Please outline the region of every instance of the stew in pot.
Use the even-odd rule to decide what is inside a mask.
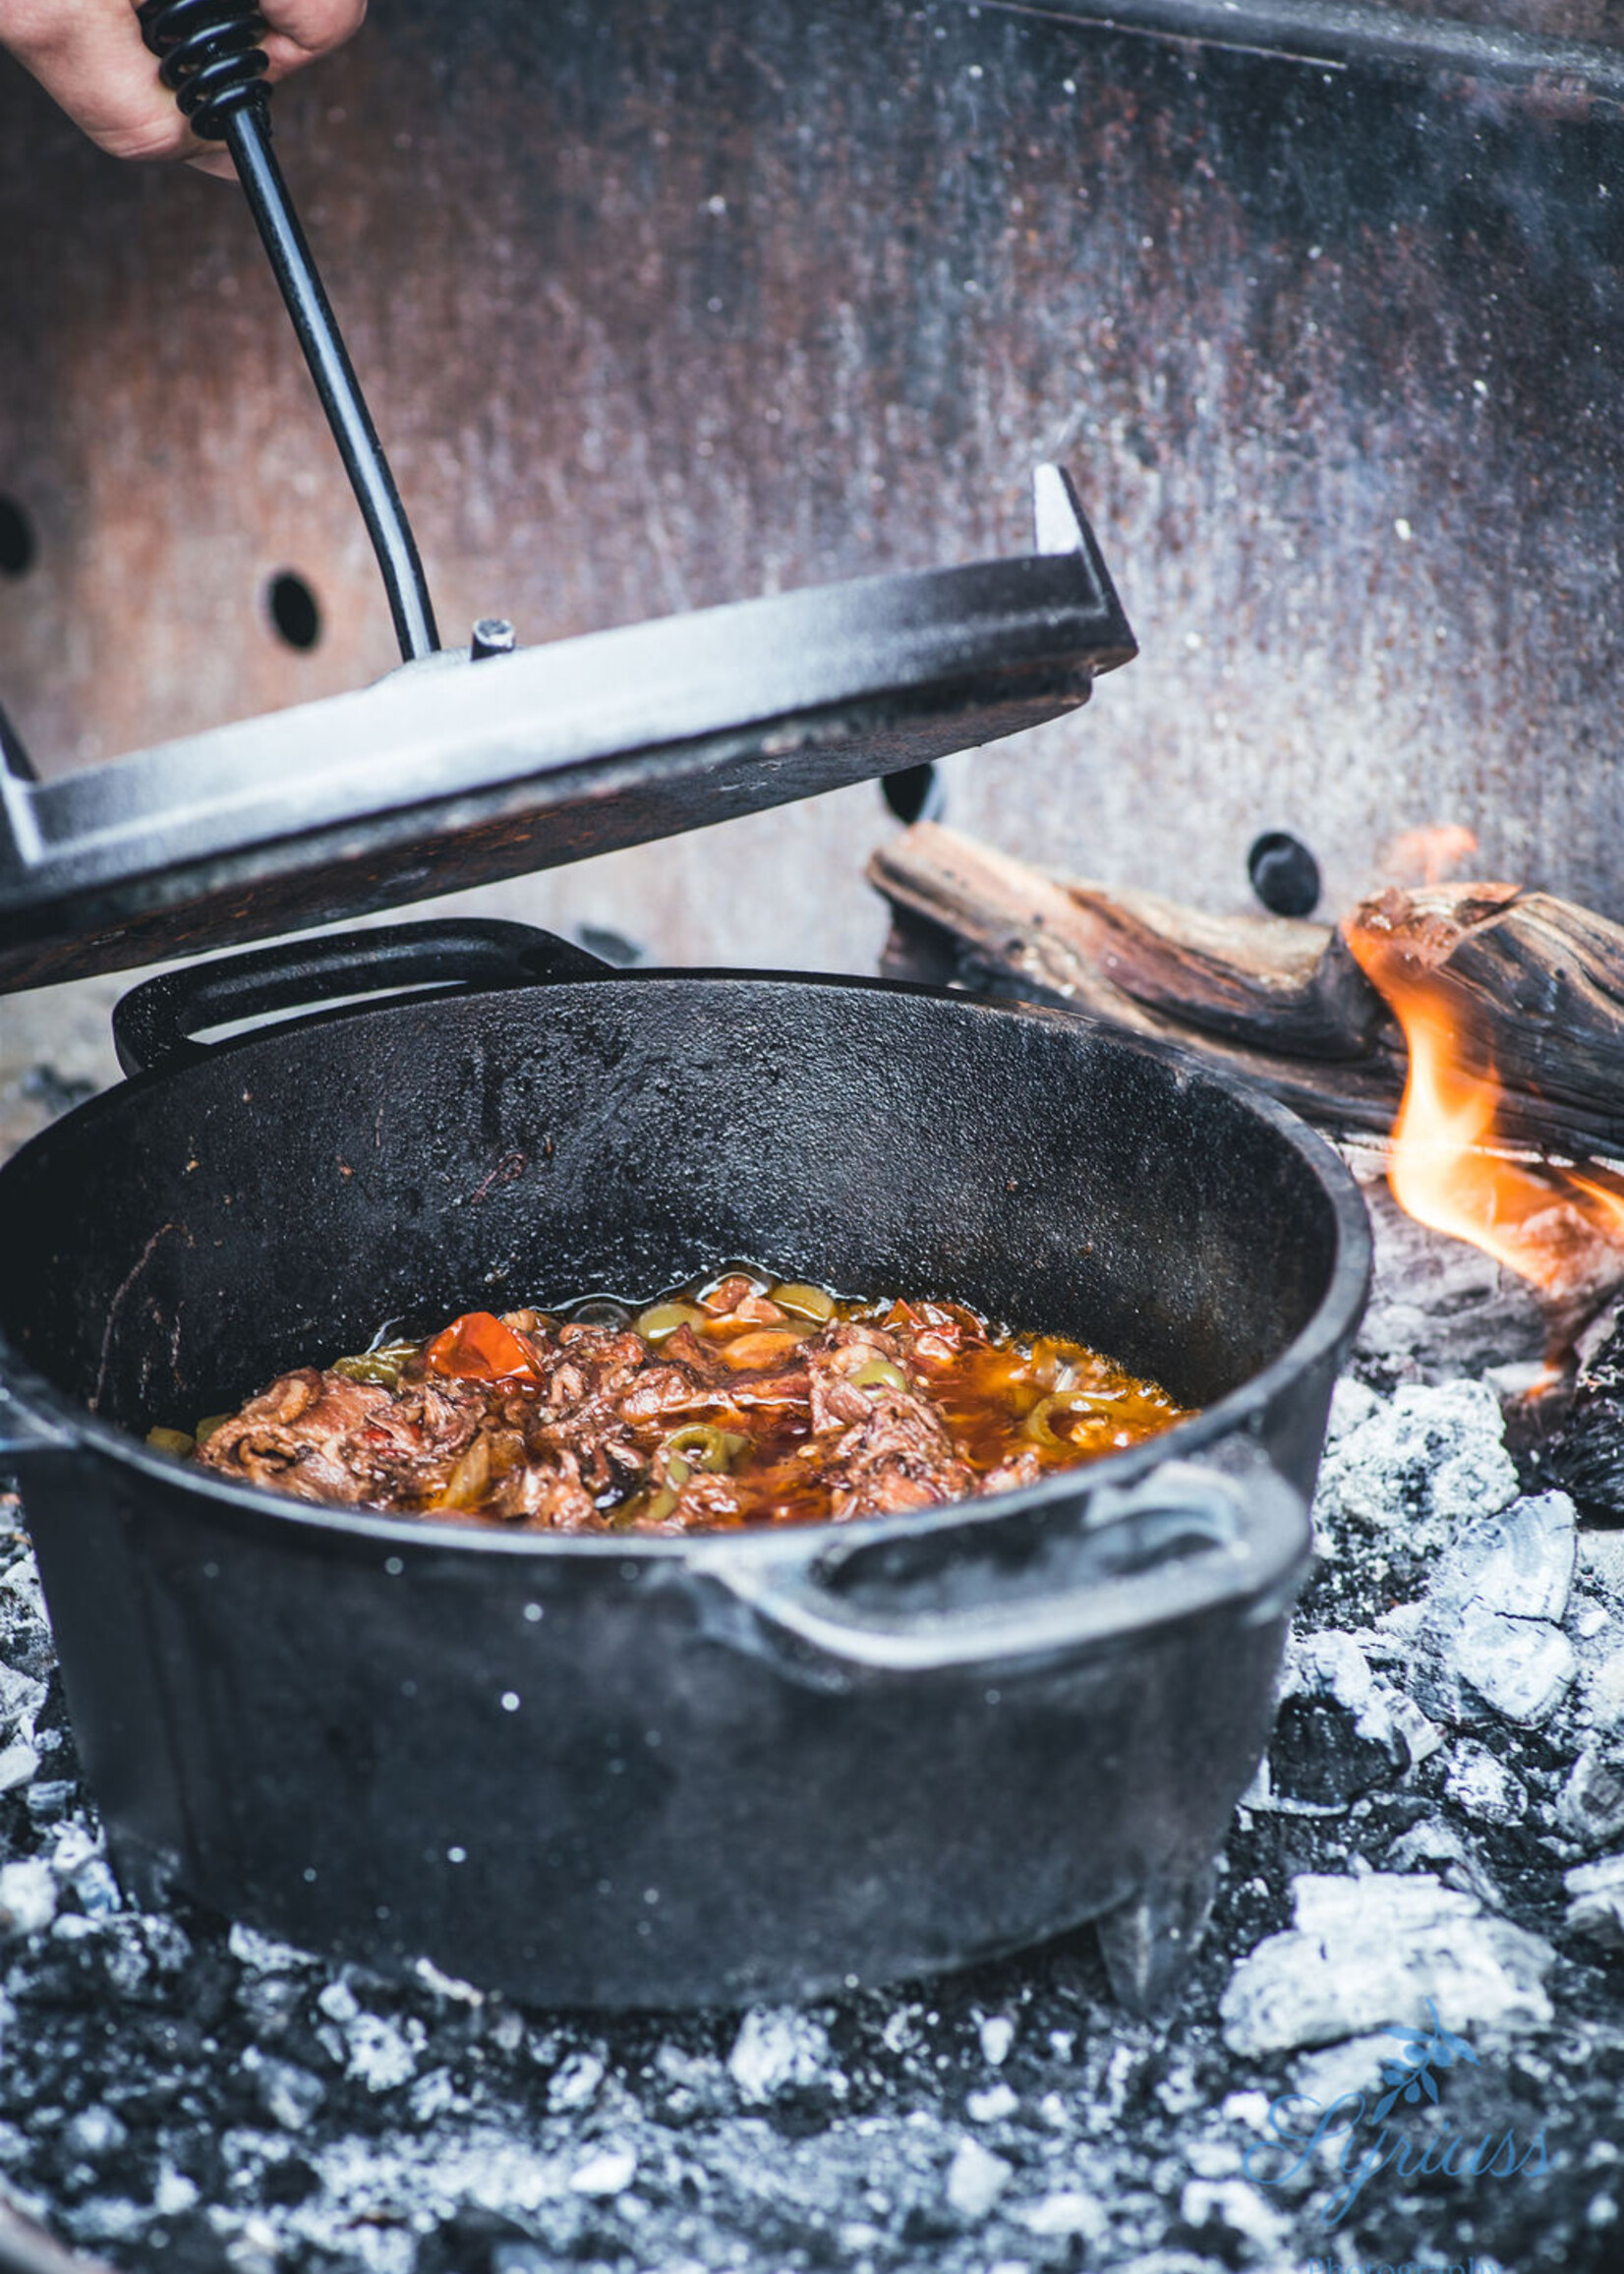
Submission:
[[[1126,1447],[1186,1416],[1169,1394],[1078,1342],[999,1327],[961,1304],[910,1298],[848,1299],[744,1265],[673,1292],[640,1311],[601,1296],[553,1312],[468,1312],[425,1338],[382,1342],[362,1355],[288,1371],[233,1414],[200,1423],[195,1433],[155,1429],[147,1440],[220,1474],[319,1501],[553,1531],[685,1531],[900,1512],[1028,1485],[1049,1472]]]

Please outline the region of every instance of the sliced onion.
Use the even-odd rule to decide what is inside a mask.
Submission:
[[[679,1303],[662,1303],[642,1312],[634,1320],[635,1332],[657,1347],[685,1325],[697,1326],[703,1323],[705,1314],[695,1307]]]
[[[664,1441],[661,1450],[667,1476],[673,1484],[681,1484],[694,1467],[714,1475],[725,1473],[735,1455],[748,1442],[744,1437],[724,1430],[714,1424],[697,1423],[684,1426],[671,1432]],[[675,1472],[679,1466],[683,1473],[679,1478]]]
[[[492,1479],[491,1446],[484,1434],[477,1434],[455,1464],[447,1483],[435,1505],[440,1508],[466,1510],[477,1506],[489,1489]]]
[[[882,1358],[877,1358],[867,1363],[848,1377],[853,1385],[860,1388],[887,1387],[905,1394],[909,1388],[906,1377],[895,1364]]]
[[[1027,1416],[1023,1426],[1023,1434],[1053,1449],[1076,1449],[1079,1440],[1073,1434],[1059,1432],[1052,1425],[1052,1416],[1073,1415],[1093,1419],[1097,1424],[1104,1424],[1108,1418],[1098,1412],[1098,1400],[1093,1394],[1079,1391],[1060,1391],[1042,1398]]]
[[[780,1283],[769,1289],[770,1299],[785,1311],[825,1324],[835,1315],[836,1306],[834,1298],[824,1290],[809,1283]]]

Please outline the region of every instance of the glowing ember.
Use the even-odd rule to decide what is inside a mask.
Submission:
[[[1624,1181],[1599,1168],[1565,1169],[1517,1157],[1494,1141],[1499,1092],[1487,1040],[1473,1028],[1460,992],[1439,967],[1422,928],[1405,927],[1406,896],[1389,894],[1362,908],[1347,930],[1348,946],[1399,1020],[1409,1049],[1409,1076],[1394,1130],[1389,1184],[1401,1206],[1424,1225],[1477,1246],[1548,1293],[1565,1296],[1613,1276],[1624,1264]]]

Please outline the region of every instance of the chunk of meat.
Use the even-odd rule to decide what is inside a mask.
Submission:
[[[499,1484],[493,1496],[483,1504],[484,1511],[504,1520],[537,1530],[579,1531],[595,1527],[599,1513],[594,1495],[583,1481],[573,1454],[562,1448],[551,1459],[537,1458],[534,1453]]]
[[[645,1367],[618,1397],[617,1404],[621,1419],[632,1425],[648,1424],[664,1417],[692,1412],[716,1402],[717,1393],[713,1386],[697,1376],[692,1369],[668,1362]]]
[[[849,1377],[879,1361],[896,1367],[903,1354],[898,1339],[882,1329],[851,1321],[830,1326],[800,1348],[809,1378],[812,1429],[817,1433],[863,1422],[872,1411],[872,1394],[852,1383]]]
[[[737,1335],[722,1346],[721,1354],[728,1370],[757,1371],[779,1366],[791,1356],[804,1336],[804,1330],[785,1324],[776,1327],[754,1327]]]
[[[785,1313],[760,1294],[754,1280],[742,1273],[733,1273],[725,1277],[699,1298],[700,1307],[717,1318],[731,1317],[760,1319],[764,1316],[782,1319]]]
[[[389,1390],[302,1368],[279,1377],[215,1430],[199,1449],[199,1462],[218,1472],[314,1499],[331,1499],[354,1504],[365,1497],[372,1481],[370,1465],[359,1445],[360,1432],[392,1403]]]
[[[1038,1482],[1043,1474],[1042,1465],[1035,1450],[1027,1448],[981,1477],[978,1489],[984,1493],[1014,1490]]]
[[[543,1349],[538,1360],[542,1406],[552,1418],[564,1419],[591,1402],[604,1401],[628,1385],[649,1360],[649,1347],[635,1332],[572,1323],[561,1328],[555,1345]]]
[[[887,1390],[875,1392],[867,1416],[848,1429],[832,1450],[828,1473],[834,1520],[842,1521],[860,1515],[901,1512],[968,1495],[976,1489],[975,1476],[956,1452],[946,1424],[937,1410],[916,1394]]]

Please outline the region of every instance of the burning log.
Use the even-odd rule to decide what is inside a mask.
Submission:
[[[1341,1136],[1392,1135],[1391,1184],[1401,1205],[1425,1226],[1474,1243],[1538,1289],[1554,1352],[1624,1283],[1624,1177],[1593,1157],[1624,1154],[1624,928],[1569,903],[1500,883],[1391,888],[1365,901],[1338,927],[1273,917],[1211,917],[1152,895],[1061,880],[929,823],[918,825],[880,848],[868,873],[895,912],[886,971],[1062,1004],[1192,1048]]]
[[[1504,884],[1456,884],[1382,893],[1338,927],[1270,916],[1213,917],[1149,894],[1062,880],[933,824],[921,823],[886,843],[870,861],[869,878],[891,904],[895,923],[884,965],[888,974],[1064,1004],[1196,1048],[1335,1132],[1385,1134],[1392,1126],[1410,1066],[1405,1035],[1359,948],[1380,940],[1405,968],[1425,977],[1457,1032],[1471,1036],[1465,1063],[1480,1074],[1491,1052],[1497,1083],[1495,1134],[1504,1142],[1583,1160],[1624,1145],[1624,928],[1570,903]]]

